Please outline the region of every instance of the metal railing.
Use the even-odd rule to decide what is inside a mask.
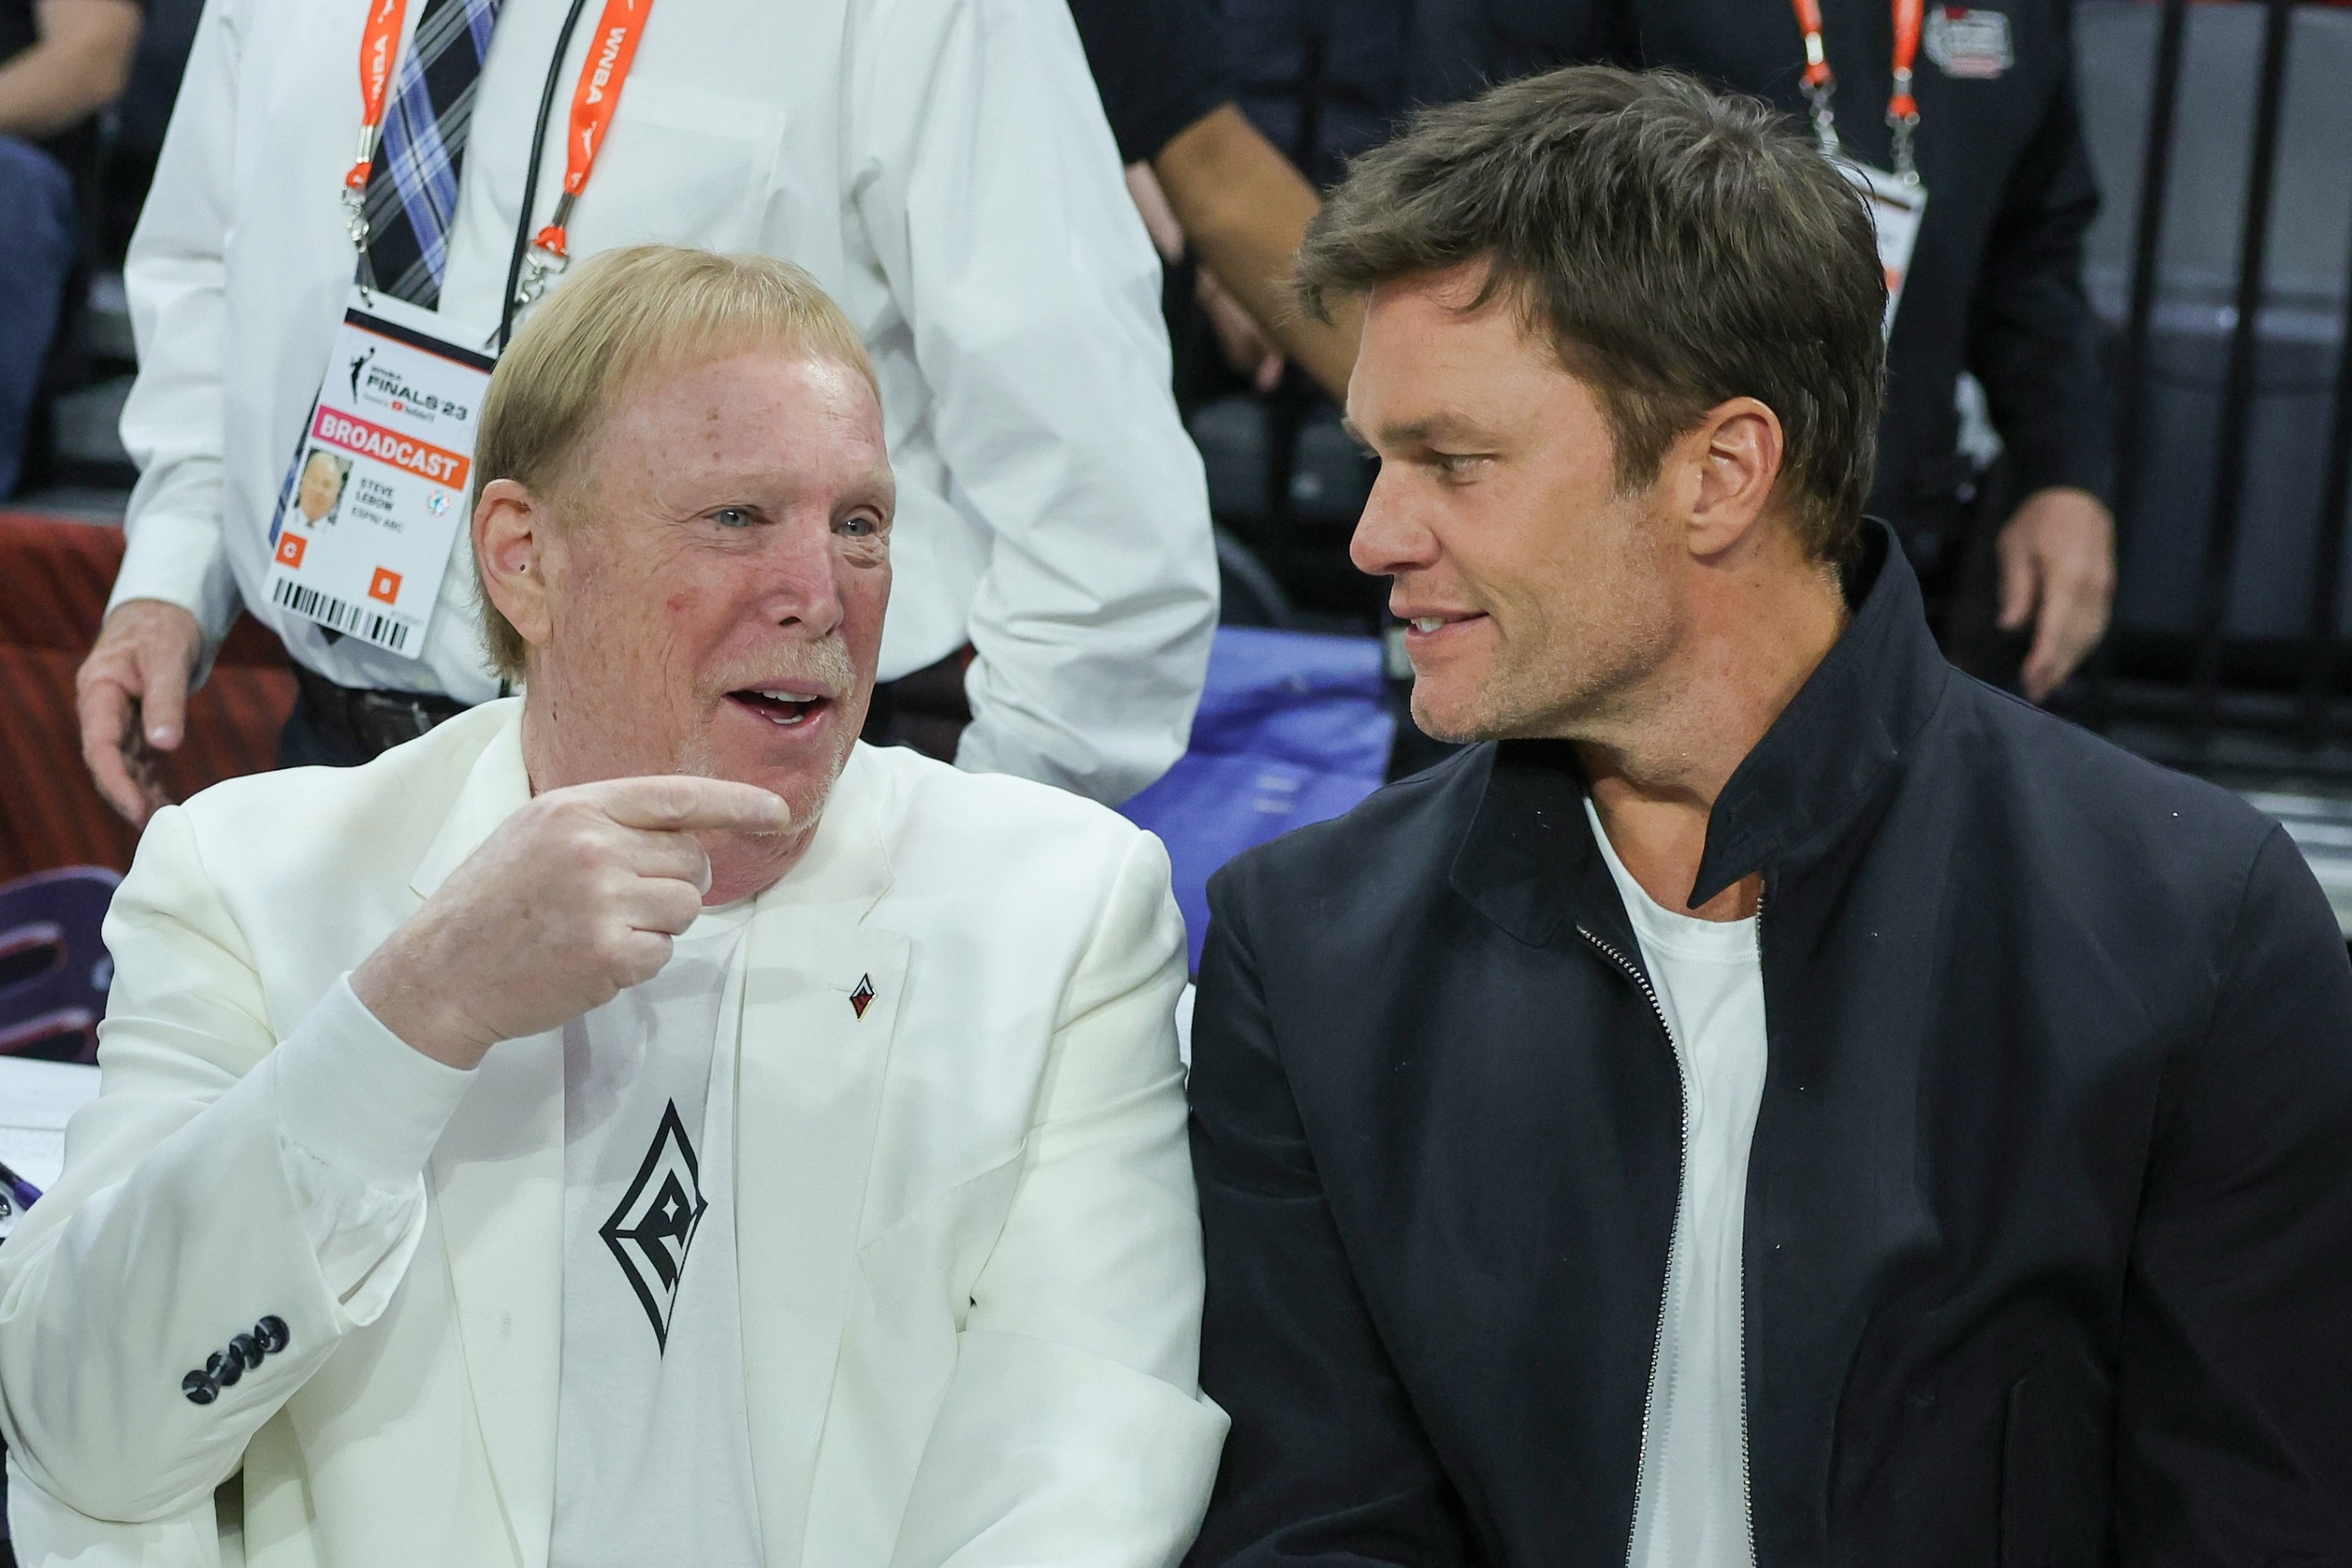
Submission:
[[[2128,55],[2154,23],[2145,124],[2132,191],[2118,193],[2113,169],[2104,170],[2109,202],[2130,200],[2128,280],[2115,351],[2119,553],[2124,581],[2115,639],[2090,683],[2083,718],[2168,760],[2264,772],[2352,775],[2352,691],[2347,691],[2346,531],[2352,511],[2352,237],[2339,260],[2342,293],[2282,290],[2273,265],[2283,201],[2306,202],[2315,175],[2330,165],[2352,171],[2352,116],[2339,147],[2310,146],[2312,115],[2336,139],[2322,97],[2347,91],[2334,57],[2352,60],[2352,14],[2299,0],[2252,0],[2192,6],[2185,0],[2111,0],[2080,8],[2078,47]],[[2225,202],[2210,189],[2198,214],[2180,212],[2186,73],[2200,68],[2198,135],[2244,136],[2245,163],[2226,307],[2212,299],[2224,281],[2208,273],[2202,316],[2169,253]],[[2187,494],[2152,480],[2177,455],[2157,426],[2162,398],[2172,435],[2195,426],[2195,401],[2181,391],[2179,364],[2194,345],[2174,333],[2167,366],[2167,317],[2205,335],[2227,328],[2210,465]],[[2276,451],[2288,419],[2259,429],[2266,369],[2280,356],[2284,332],[2305,361],[2332,345],[2327,412],[2318,449]],[[2095,153],[2104,113],[2110,163],[2116,151],[2114,83],[2132,79],[2137,60],[2107,74],[2105,102],[2096,68],[2085,68],[2084,110]],[[2258,15],[2260,37],[2243,121],[2229,123],[2238,100],[2211,78],[2243,63],[2245,34]],[[2281,484],[2274,465],[2308,462],[2320,476],[2311,514],[2298,517],[2300,482]],[[2202,539],[2193,550],[2180,534],[2190,506],[2202,502]],[[2308,264],[2315,229],[2295,208],[2300,263]],[[2297,188],[2282,194],[2283,153],[2293,153]],[[2296,71],[2299,48],[2315,41],[2321,58]],[[2352,183],[2347,185],[2343,219],[2352,236]],[[2290,127],[2292,100],[2306,123]],[[2190,144],[2210,165],[2212,145]],[[2193,583],[2179,571],[2194,555]]]

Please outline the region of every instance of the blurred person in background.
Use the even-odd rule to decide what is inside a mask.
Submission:
[[[1289,281],[1298,242],[1320,203],[1314,188],[1238,108],[1222,21],[1205,0],[1071,0],[1071,6],[1139,210],[1164,260],[1173,266],[1190,253],[1199,260],[1197,298],[1231,361],[1252,375],[1260,391],[1270,390],[1286,357],[1297,360],[1333,396],[1343,396],[1353,356],[1358,321],[1345,310],[1327,323],[1297,310]]]
[[[300,682],[280,762],[354,763],[500,690],[471,622],[460,552],[388,587],[446,589],[400,652],[353,636],[370,583],[340,596],[271,596],[275,521],[352,292],[355,259],[465,354],[497,346],[556,224],[571,258],[649,239],[789,256],[838,297],[873,349],[901,487],[898,583],[874,721],[891,739],[898,679],[926,670],[971,718],[947,730],[955,760],[1118,801],[1146,785],[1182,752],[1204,674],[1218,587],[1201,464],[1176,416],[1156,268],[1068,15],[1061,6],[835,0],[777,8],[746,0],[664,0],[615,9],[634,55],[607,58],[603,28],[580,26],[564,44],[565,0],[216,0],[206,10],[125,273],[141,360],[122,432],[142,472],[126,517],[127,550],[102,632],[79,677],[84,758],[109,800],[136,823],[163,803],[147,755],[180,743],[187,689],[242,605],[284,639]],[[355,63],[380,12],[392,16],[388,100],[370,160],[350,163],[365,101]],[[619,95],[583,168],[566,119]]]
[[[26,436],[79,247],[74,174],[87,159],[91,116],[121,94],[140,37],[144,9],[139,0],[0,0],[0,499],[13,492],[21,471]]]
[[[1960,666],[2042,700],[2078,667],[2107,626],[2115,582],[2111,432],[2095,320],[2080,282],[2083,239],[2098,201],[2077,123],[2066,0],[2008,0],[1970,7],[1874,0],[1430,0],[1321,8],[1292,0],[1229,0],[1225,19],[1239,45],[1276,61],[1300,57],[1254,111],[1265,120],[1297,100],[1307,122],[1329,122],[1330,60],[1394,60],[1393,111],[1470,97],[1492,83],[1574,62],[1678,68],[1809,119],[1818,96],[1844,155],[1892,174],[1897,32],[1912,30],[1909,138],[1926,199],[1888,345],[1888,397],[1871,510],[1893,522],[1923,584],[1940,637]],[[1822,44],[1820,67],[1809,65],[1808,31]]]

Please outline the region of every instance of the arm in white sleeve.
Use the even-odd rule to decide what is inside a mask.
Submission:
[[[1031,0],[882,0],[852,64],[850,177],[864,228],[910,328],[915,354],[934,400],[931,420],[956,491],[994,534],[971,612],[972,720],[957,759],[965,769],[1023,774],[1115,805],[1151,783],[1183,752],[1203,682],[1218,595],[1203,469],[1173,405],[1158,263],[1131,200],[1066,6]]]
[[[209,0],[202,16],[148,198],[130,246],[124,275],[140,369],[121,418],[121,439],[142,472],[125,516],[126,552],[108,607],[132,598],[159,599],[180,605],[196,616],[209,650],[225,637],[241,605],[225,548],[222,521],[223,393],[225,246],[234,217],[235,78],[240,18],[236,0]]]
[[[346,975],[272,1056],[277,1078],[277,1122],[287,1175],[326,1286],[356,1323],[380,1317],[422,1233],[425,1204],[423,1170],[473,1075],[426,1058],[394,1035],[354,996]]]
[[[0,1250],[0,1427],[14,1458],[48,1498],[96,1521],[158,1521],[198,1506],[239,1466],[247,1442],[352,1331],[373,1321],[389,1301],[424,1227],[424,1164],[471,1075],[429,1061],[389,1035],[340,982],[281,1044],[272,1033],[253,955],[206,877],[186,813],[168,808],[152,821],[105,924],[117,971],[101,1037],[102,1092],[68,1124],[66,1173]]]
[[[1128,855],[1063,1002],[1024,1167],[1005,1226],[975,1282],[953,1376],[914,1480],[892,1568],[1155,1567],[1175,1563],[1192,1541],[1209,1500],[1228,1422],[1197,1387],[1203,1260],[1172,1015],[1185,975],[1183,931],[1160,841],[1141,834]]]

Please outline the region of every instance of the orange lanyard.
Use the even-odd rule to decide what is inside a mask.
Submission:
[[[349,216],[351,237],[356,248],[365,249],[368,235],[364,211],[364,196],[379,142],[382,124],[395,54],[404,22],[408,0],[371,0],[359,54],[359,75],[362,107],[362,121],[354,162],[345,176],[343,200]]]
[[[1894,37],[1892,87],[1886,119],[1893,133],[1892,153],[1895,174],[1908,182],[1917,180],[1912,142],[1920,115],[1912,89],[1914,68],[1920,43],[1924,16],[1924,0],[1893,0]],[[1824,153],[1834,156],[1840,149],[1830,105],[1835,80],[1826,58],[1820,0],[1792,0],[1807,55],[1802,87],[1811,107],[1813,123]]]
[[[531,277],[522,298],[535,298],[549,273],[561,270],[568,260],[568,221],[575,202],[591,179],[654,0],[605,0],[595,41],[581,70],[571,107],[565,179],[551,221],[534,238]],[[408,0],[371,0],[359,55],[362,120],[356,159],[343,180],[352,242],[362,249],[368,241],[363,203],[378,145],[394,65],[405,18]]]
[[[583,66],[571,106],[565,177],[551,221],[534,238],[534,247],[561,262],[568,259],[568,220],[577,198],[587,184],[615,110],[654,0],[606,0],[591,55]]]

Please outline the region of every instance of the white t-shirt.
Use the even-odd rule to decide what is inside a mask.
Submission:
[[[1742,1359],[1744,1204],[1749,1154],[1766,1075],[1765,1005],[1756,919],[1711,922],[1662,907],[1625,871],[1588,796],[1587,814],[1634,929],[1643,962],[1674,1041],[1683,1088],[1686,1128],[1684,1167],[1672,1241],[1661,1339],[1643,1447],[1630,1568],[1751,1568]]]
[[[574,1021],[564,1031],[565,1130],[564,1254],[556,1469],[551,1568],[638,1568],[648,1563],[692,1563],[699,1568],[759,1568],[762,1559],[746,1410],[734,1232],[734,1084],[748,901],[704,911],[658,975]]]

